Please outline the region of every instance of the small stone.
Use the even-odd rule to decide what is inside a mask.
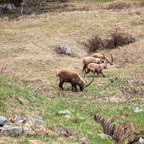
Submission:
[[[99,136],[103,139],[108,139],[112,140],[112,137],[108,135],[104,134],[98,134],[98,136]]]
[[[38,124],[44,124],[45,122],[44,121],[39,119],[35,119],[34,122]]]
[[[2,134],[6,134],[10,136],[13,136],[18,135],[18,136],[22,135],[22,128],[17,127],[13,127],[9,126],[8,127],[4,127],[1,132]]]
[[[65,111],[59,111],[58,114],[64,115],[62,114],[66,115],[64,114],[71,115],[71,112],[68,110],[63,110]]]
[[[142,109],[141,109],[137,107],[134,109],[134,112],[139,113],[137,112],[142,112],[144,110]]]
[[[85,137],[84,137],[80,140],[81,142],[81,144],[89,144],[89,140]]]
[[[0,127],[3,127],[4,125],[7,121],[5,117],[4,116],[0,116]]]
[[[21,120],[19,120],[18,123],[20,123],[24,124],[28,121],[25,119]]]
[[[143,144],[144,143],[144,139],[140,137],[139,142],[141,144]]]
[[[36,16],[37,15],[33,14],[29,16],[27,17],[29,18],[35,18]]]
[[[71,117],[69,115],[65,115],[65,118],[69,120]]]
[[[116,79],[117,81],[117,77],[110,77],[111,78],[107,79],[111,81],[112,84]]]

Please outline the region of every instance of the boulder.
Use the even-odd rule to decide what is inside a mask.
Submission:
[[[16,135],[21,136],[23,132],[22,129],[23,128],[16,127],[6,126],[8,127],[4,127],[1,132],[3,134],[5,134],[11,136],[15,136]]]
[[[4,123],[7,123],[7,121],[5,117],[4,116],[0,116],[0,127],[2,127],[6,124]]]
[[[71,50],[69,46],[65,44],[63,44],[57,47],[56,48],[56,52],[59,54],[64,54],[72,56]]]

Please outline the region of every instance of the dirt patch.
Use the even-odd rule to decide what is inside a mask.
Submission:
[[[136,41],[134,37],[132,35],[125,33],[116,32],[112,32],[112,33],[105,35],[99,37],[97,36],[94,37],[87,41],[89,42],[83,44],[87,47],[88,47],[89,51],[91,52],[95,52],[96,50],[103,49],[113,49],[119,47],[117,46],[122,46],[127,45],[131,43],[134,43]]]
[[[101,123],[103,127],[104,133],[111,136],[116,142],[120,142],[130,136],[131,136],[134,129],[133,125],[131,123],[127,123],[117,124],[114,123],[115,119],[112,118],[102,117],[96,114],[95,113],[94,118],[97,122]]]

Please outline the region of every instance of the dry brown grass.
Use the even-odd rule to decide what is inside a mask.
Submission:
[[[144,42],[143,37],[143,24],[137,26],[131,25],[132,21],[142,21],[143,17],[143,9],[139,8],[123,9],[119,11],[114,11],[102,9],[98,10],[92,8],[91,10],[75,11],[66,12],[58,13],[50,13],[42,14],[38,16],[34,19],[26,19],[22,17],[18,20],[5,21],[1,18],[0,29],[1,40],[0,43],[1,44],[0,51],[1,52],[0,61],[1,65],[3,61],[7,61],[7,65],[3,70],[3,74],[8,76],[17,78],[24,83],[36,83],[39,78],[41,84],[43,82],[50,83],[49,77],[55,78],[55,74],[57,70],[64,68],[71,69],[75,71],[81,71],[81,60],[84,56],[89,55],[86,48],[82,45],[77,42],[79,41],[84,41],[88,39],[92,36],[96,34],[101,35],[106,34],[114,30],[112,29],[118,28],[122,31],[133,35],[133,36],[139,41],[135,43],[128,46],[121,47],[115,50],[111,50],[111,52],[115,57],[115,66],[111,67],[111,71],[116,71],[118,67],[130,69],[135,73],[136,66],[140,70],[138,71],[142,71],[141,65],[143,62],[143,46],[142,46]],[[56,46],[64,43],[70,46],[75,57],[71,58],[67,56],[60,56],[54,52],[55,45]],[[108,53],[110,50],[104,50],[103,53]],[[142,14],[138,15],[137,16],[136,11],[138,11]],[[138,75],[144,75],[140,72],[135,74]],[[133,61],[137,65],[133,66]]]

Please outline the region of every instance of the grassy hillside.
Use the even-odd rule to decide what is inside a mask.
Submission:
[[[73,106],[72,102],[69,101],[69,104],[67,101],[60,97],[56,99],[55,98],[59,96],[59,94],[55,94],[54,98],[50,98],[50,96],[44,96],[40,95],[20,86],[21,85],[16,85],[15,82],[10,79],[0,76],[0,96],[1,94],[0,101],[0,114],[6,116],[9,121],[11,117],[16,115],[19,116],[28,117],[30,116],[34,118],[39,118],[43,119],[46,123],[45,127],[46,127],[47,130],[51,130],[52,135],[49,136],[49,137],[41,135],[34,137],[28,137],[22,138],[24,137],[19,137],[18,140],[12,139],[14,140],[18,143],[21,141],[26,142],[26,141],[38,139],[40,143],[40,141],[48,143],[52,143],[61,141],[69,143],[78,142],[82,137],[86,137],[93,143],[97,142],[97,143],[101,142],[102,143],[111,143],[110,140],[103,140],[99,137],[96,135],[101,132],[102,132],[102,127],[94,121],[92,117],[86,113],[83,113],[83,111]],[[69,138],[61,137],[55,132],[55,127],[61,125],[62,125],[71,129],[75,134]],[[59,112],[63,110],[69,110],[71,113],[71,120],[67,120],[64,115],[60,115]],[[8,137],[4,137],[0,142],[1,142],[5,141],[10,142],[10,138]],[[61,93],[58,91],[57,89],[57,93]],[[76,102],[80,103],[80,100]],[[73,97],[72,93],[71,94]]]
[[[131,124],[133,128],[132,137],[143,134],[144,124],[144,111],[138,113],[134,112],[134,108],[144,109],[144,86],[141,82],[144,76],[144,69],[143,65],[144,61],[144,52],[143,47],[144,43],[143,26],[144,9],[140,6],[132,5],[128,8],[116,9],[109,9],[109,3],[99,4],[83,4],[75,3],[74,8],[70,6],[66,7],[58,12],[59,8],[55,11],[37,15],[35,19],[30,19],[25,16],[21,16],[16,19],[7,20],[2,18],[0,20],[0,94],[0,115],[4,115],[9,120],[14,116],[30,117],[43,119],[46,123],[45,128],[51,133],[49,137],[42,135],[30,137],[16,137],[12,138],[0,135],[0,142],[19,143],[21,142],[26,143],[30,142],[45,143],[80,143],[80,139],[85,137],[92,143],[113,143],[109,140],[100,138],[98,134],[103,132],[102,126],[93,119],[94,113],[102,117],[113,118],[115,119],[114,123],[118,125],[125,124]],[[83,42],[87,42],[87,40],[96,35],[101,36],[116,31],[128,33],[136,39],[136,42],[125,46],[110,50],[111,49],[100,50],[100,53],[104,53],[107,57],[109,52],[114,55],[114,65],[108,65],[108,69],[103,71],[106,77],[104,79],[101,75],[96,77],[93,83],[82,92],[71,92],[71,84],[64,84],[64,91],[58,90],[58,83],[59,81],[55,73],[61,69],[66,68],[78,72],[83,78],[82,69],[82,60],[84,56],[92,55],[83,44]],[[58,55],[55,51],[55,47],[61,44],[66,44],[70,46],[74,57],[70,57],[65,55]],[[67,137],[63,137],[58,134],[54,128],[60,125],[69,128],[75,133],[73,136]],[[59,115],[59,111],[63,111],[68,109],[71,113],[71,119],[69,120],[63,115]],[[108,78],[113,76],[118,78],[115,82],[111,83]],[[88,74],[87,81],[91,80],[91,74]]]

